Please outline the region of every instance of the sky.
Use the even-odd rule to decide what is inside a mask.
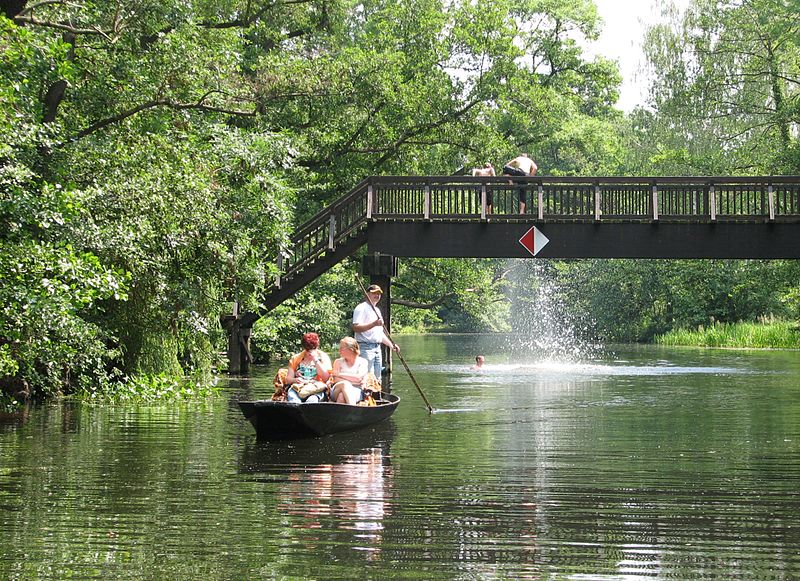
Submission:
[[[618,62],[623,79],[617,106],[628,113],[636,106],[645,104],[647,87],[646,77],[639,70],[645,62],[641,45],[646,27],[661,21],[660,9],[656,7],[660,3],[655,0],[594,0],[600,16],[604,21],[601,35],[598,41],[588,48],[589,54],[599,54]],[[688,5],[689,0],[672,0],[677,7],[684,8]]]

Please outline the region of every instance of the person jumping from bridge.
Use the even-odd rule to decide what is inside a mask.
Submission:
[[[536,163],[529,157],[527,153],[523,153],[504,164],[501,175],[519,177],[525,177],[534,176],[538,170]],[[524,215],[527,201],[527,198],[524,181],[514,180],[518,187],[517,189],[519,196],[519,213]]]

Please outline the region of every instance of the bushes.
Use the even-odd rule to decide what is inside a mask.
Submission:
[[[257,363],[266,363],[271,359],[282,361],[301,350],[300,341],[301,335],[306,332],[316,332],[320,337],[322,349],[330,354],[337,356],[338,340],[352,333],[350,326],[353,308],[361,299],[355,283],[352,265],[341,263],[313,283],[257,321],[253,330],[253,356]]]
[[[713,321],[727,322],[750,321],[772,314],[780,318],[790,319],[797,311],[797,282],[800,278],[797,261],[718,260],[581,260],[556,263],[557,286],[571,310],[591,324],[603,339],[617,341],[648,341],[673,329],[692,329]]]
[[[125,381],[119,381],[102,389],[98,389],[93,385],[85,387],[74,393],[75,397],[87,401],[118,402],[148,402],[178,400],[187,400],[206,397],[217,391],[216,385],[205,376],[193,377],[184,377],[167,374],[141,375],[133,377]]]
[[[138,33],[147,36],[150,13],[132,13],[126,33],[111,48],[101,37],[84,37],[70,45],[59,32],[36,26],[19,27],[0,15],[0,136],[0,312],[0,392],[23,398],[75,392],[112,393],[120,386],[144,388],[166,373],[173,377],[208,377],[223,337],[217,322],[221,306],[235,296],[252,309],[272,272],[264,258],[285,239],[292,191],[285,183],[290,145],[287,137],[257,127],[240,127],[221,114],[153,106],[109,124],[101,121],[140,104],[146,94],[195,103],[206,91],[193,95],[192,86],[214,64],[213,87],[240,65],[218,56],[236,54],[238,38],[221,33],[199,42],[191,27],[178,27],[167,41],[142,46]],[[71,6],[48,3],[41,11],[76,10],[75,17],[98,23],[108,16],[103,6]],[[43,97],[65,82],[69,87],[50,103],[52,116],[42,119]],[[105,83],[113,77],[112,90]]]
[[[104,265],[94,253],[76,249],[69,241],[69,229],[82,218],[83,209],[79,192],[65,191],[60,187],[34,182],[21,166],[10,164],[0,175],[0,316],[0,390],[22,398],[66,392],[89,383],[105,384],[115,376],[114,359],[119,355],[112,338],[99,326],[85,317],[103,300],[124,300],[129,279],[124,271]]]

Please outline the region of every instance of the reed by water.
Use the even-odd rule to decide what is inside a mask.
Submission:
[[[800,325],[794,322],[775,320],[768,320],[761,322],[745,322],[729,323],[715,322],[707,326],[700,326],[695,329],[676,329],[664,334],[655,337],[655,342],[662,345],[675,346],[693,346],[751,348],[800,349]]]

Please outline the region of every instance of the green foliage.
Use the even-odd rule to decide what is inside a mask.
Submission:
[[[502,275],[500,262],[486,259],[406,259],[400,262],[400,274],[393,282],[393,326],[395,330],[417,331],[431,328],[452,331],[474,331],[478,330],[495,331],[507,330],[506,318],[508,311],[508,304],[502,297]]]
[[[797,266],[793,261],[653,260],[588,260],[555,263],[557,286],[564,295],[563,302],[572,306],[574,312],[582,317],[586,325],[592,325],[601,338],[618,341],[647,341],[674,328],[694,328],[714,322],[754,321],[768,315],[791,317],[793,301],[786,299],[797,289]]]
[[[343,337],[353,335],[350,327],[353,308],[363,299],[355,278],[355,260],[337,265],[308,286],[257,321],[253,330],[253,356],[257,363],[265,363],[270,360],[283,361],[301,350],[300,339],[305,332],[316,332],[320,337],[320,348],[332,355],[338,356],[338,341]]]
[[[10,385],[14,377],[23,377],[28,389],[36,393],[52,393],[69,390],[86,382],[102,382],[114,374],[108,371],[109,360],[115,355],[103,330],[85,319],[83,314],[94,306],[99,299],[121,295],[125,278],[100,266],[95,256],[75,252],[70,246],[27,240],[18,242],[0,241],[0,277],[4,282],[0,289],[0,335],[3,344],[0,350],[0,369],[3,384]]]
[[[699,1],[681,26],[651,30],[647,49],[659,72],[654,92],[657,113],[639,111],[626,121],[613,108],[621,78],[614,62],[585,58],[579,40],[597,38],[600,22],[589,0],[539,0],[449,3],[438,0],[307,1],[298,3],[144,0],[119,13],[114,4],[79,1],[36,5],[36,21],[1,19],[0,166],[0,299],[0,375],[7,389],[43,393],[110,387],[122,378],[209,375],[225,339],[216,321],[232,300],[253,311],[275,273],[273,257],[296,225],[369,174],[446,174],[490,160],[496,164],[527,150],[546,175],[641,173],[717,173],[795,167],[796,136],[781,129],[796,122],[794,20],[776,0],[757,0],[756,5],[777,18],[747,22],[745,9]],[[788,284],[790,267],[747,264],[711,269],[693,264],[619,262],[563,263],[552,268],[566,282],[563,299],[594,321],[603,336],[641,341],[676,325],[751,318],[767,313],[798,313],[797,284]],[[395,287],[394,329],[507,330],[508,306],[501,293],[515,291],[499,261],[404,260]],[[332,271],[256,325],[256,357],[294,353],[301,331],[316,330],[330,349],[348,331],[351,309],[361,300],[351,263]],[[775,43],[772,61],[754,41],[758,32]],[[737,111],[724,113],[722,97],[736,103]]]
[[[0,389],[22,397],[67,391],[88,383],[104,383],[116,374],[111,363],[116,353],[105,330],[85,318],[103,300],[125,300],[129,279],[124,269],[103,263],[96,254],[81,245],[74,235],[89,218],[84,192],[59,180],[42,180],[33,168],[37,153],[53,143],[50,129],[25,122],[33,114],[29,97],[32,82],[21,72],[30,68],[45,73],[44,61],[50,58],[58,59],[64,52],[58,41],[46,42],[0,18],[0,27],[8,41],[2,49],[0,104],[0,161],[0,346]]]
[[[0,414],[6,413],[7,414],[18,412],[21,408],[23,404],[18,399],[11,395],[6,393],[0,392]]]
[[[710,174],[795,171],[798,167],[797,21],[790,6],[775,0],[728,4],[696,0],[683,20],[648,31],[647,52],[655,71],[653,111],[639,110],[625,120],[613,107],[621,78],[614,62],[584,57],[579,40],[597,38],[600,24],[594,4],[587,0],[507,0],[448,3],[437,0],[311,0],[307,2],[142,0],[118,11],[116,4],[81,1],[33,3],[14,22],[0,16],[0,386],[9,398],[77,391],[91,398],[178,393],[213,373],[225,340],[217,320],[233,301],[254,312],[275,273],[274,257],[296,225],[369,174],[446,174],[491,160],[497,165],[524,150],[532,155],[545,175],[616,174]],[[753,320],[766,314],[800,317],[800,271],[792,262],[582,261],[554,263],[547,271],[561,282],[559,300],[604,338],[642,341],[676,327],[693,328],[714,321]],[[404,260],[394,286],[394,329],[506,330],[509,314],[503,293],[526,294],[496,260]],[[254,331],[256,358],[284,357],[297,350],[301,332],[316,330],[329,350],[349,331],[352,309],[360,300],[353,261],[336,268],[258,323]]]
[[[46,3],[36,8],[36,25],[21,27],[0,18],[3,34],[0,103],[1,150],[0,189],[0,298],[4,299],[0,322],[0,381],[5,389],[29,395],[112,388],[112,383],[128,376],[209,374],[223,338],[217,320],[224,303],[234,297],[253,309],[272,271],[263,258],[288,235],[292,189],[286,178],[293,151],[290,139],[259,124],[230,123],[233,118],[249,119],[253,114],[243,108],[235,90],[245,84],[239,71],[243,39],[235,27],[211,27],[214,18],[232,17],[238,9],[207,11],[201,2],[195,6],[147,3],[123,13],[91,3]],[[65,34],[59,22],[68,22],[77,32]]]
[[[168,373],[153,375],[138,375],[125,381],[120,381],[101,389],[91,386],[76,391],[72,396],[83,401],[101,403],[121,403],[126,402],[141,403],[171,401],[185,401],[206,398],[219,392],[215,383],[204,377],[183,377]]]
[[[686,346],[724,347],[733,348],[761,348],[800,349],[800,329],[797,324],[784,321],[766,321],[762,322],[749,322],[727,323],[716,322],[708,326],[699,326],[695,329],[676,329],[664,334],[655,337],[655,342],[663,345]]]
[[[643,145],[643,151],[630,148],[629,153],[639,158],[634,164],[640,166],[645,156],[649,158],[645,164],[654,174],[701,175],[797,173],[797,124],[800,119],[797,103],[800,96],[800,52],[796,3],[779,0],[752,0],[737,3],[694,0],[682,16],[673,12],[671,22],[648,29],[644,46],[652,72],[653,113],[639,112],[634,118],[634,139]]]
[[[255,362],[266,363],[271,357],[281,362],[301,350],[300,339],[304,333],[315,332],[320,335],[321,344],[320,348],[329,353],[334,352],[339,338],[352,334],[345,322],[347,315],[345,311],[339,308],[338,301],[331,295],[313,295],[313,289],[305,289],[279,306],[257,322],[253,332]]]

